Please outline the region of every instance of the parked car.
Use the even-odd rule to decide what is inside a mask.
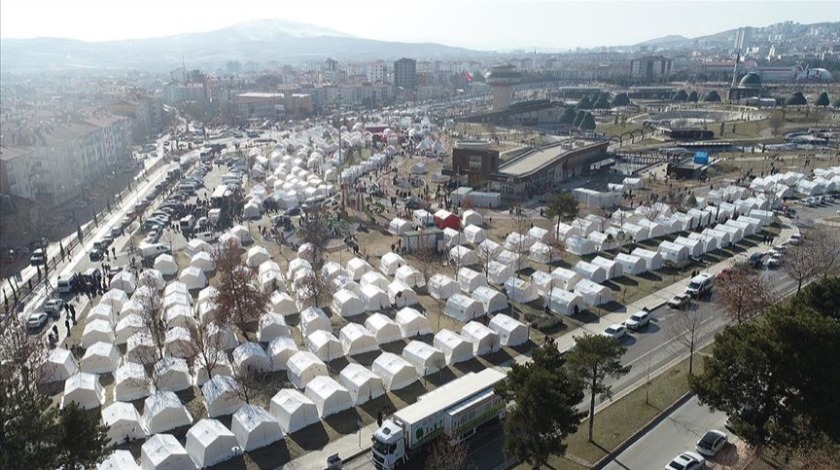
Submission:
[[[699,470],[705,468],[705,458],[695,452],[686,451],[682,453],[674,458],[665,468],[665,470]]]
[[[101,261],[102,260],[104,256],[103,251],[95,248],[90,251],[89,256],[90,261],[95,262]]]
[[[627,332],[624,326],[620,324],[614,324],[610,326],[602,333],[603,335],[613,339],[618,340],[624,337],[627,333]]]
[[[760,269],[764,264],[764,260],[766,256],[766,253],[753,253],[748,260],[749,265],[754,268]]]
[[[789,242],[792,245],[800,245],[804,242],[804,238],[799,234],[795,234],[790,237]]]
[[[44,308],[45,312],[50,315],[56,317],[60,316],[61,311],[64,306],[64,301],[61,299],[51,299],[46,301]]]
[[[27,320],[27,327],[32,331],[37,331],[41,329],[46,323],[48,319],[48,314],[45,312],[36,312],[31,314]]]
[[[727,435],[719,430],[709,430],[704,435],[696,444],[696,452],[706,457],[714,457],[727,443]]]
[[[629,330],[633,331],[637,331],[642,328],[648,325],[650,321],[650,313],[646,311],[640,311],[630,316],[629,319],[624,322],[625,327]]]
[[[701,273],[691,279],[686,288],[686,294],[687,294],[695,298],[711,293],[713,286],[714,286],[715,276],[709,273]]]
[[[690,303],[691,299],[690,295],[686,294],[678,294],[668,301],[667,304],[669,307],[681,310],[687,307]]]
[[[46,265],[46,257],[43,249],[39,248],[33,251],[29,261],[32,266],[42,265]]]
[[[780,253],[773,253],[767,261],[767,267],[771,269],[775,269],[780,267],[783,262],[783,255]]]

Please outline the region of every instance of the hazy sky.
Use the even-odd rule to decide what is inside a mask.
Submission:
[[[661,36],[675,34],[693,37],[745,25],[760,26],[788,20],[803,23],[840,20],[840,1],[706,1],[700,2],[672,0],[667,2],[613,1],[568,2],[557,0],[530,1],[404,0],[379,1],[257,0],[1,0],[0,5],[0,36],[5,38],[64,37],[92,41],[154,37],[217,29],[236,23],[257,19],[278,18],[321,26],[364,38],[412,42],[426,41],[479,49],[548,48],[565,48],[631,44]]]

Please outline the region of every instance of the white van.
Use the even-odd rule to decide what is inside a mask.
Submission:
[[[170,252],[171,250],[169,246],[164,244],[158,243],[152,243],[148,244],[139,245],[138,249],[142,257],[146,258],[151,257]]]
[[[701,273],[691,279],[686,288],[686,294],[696,298],[697,297],[710,293],[714,285],[715,276],[709,273]]]
[[[58,277],[56,289],[59,294],[64,294],[72,292],[72,277],[65,274],[63,274]]]

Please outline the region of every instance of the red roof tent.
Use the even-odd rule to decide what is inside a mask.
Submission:
[[[459,230],[461,225],[460,219],[457,215],[450,212],[442,209],[437,211],[434,215],[434,223],[439,229],[450,228],[457,230]]]

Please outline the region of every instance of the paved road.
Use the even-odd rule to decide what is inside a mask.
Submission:
[[[708,429],[717,429],[728,433],[724,427],[726,416],[723,412],[711,412],[707,407],[701,406],[696,397],[691,399],[668,416],[649,432],[619,455],[616,459],[605,467],[606,470],[645,470],[662,468],[669,463],[672,458],[684,451],[693,450],[696,443]],[[711,461],[717,461],[730,458],[735,449],[731,445],[724,449]],[[735,438],[730,436],[730,442]]]

